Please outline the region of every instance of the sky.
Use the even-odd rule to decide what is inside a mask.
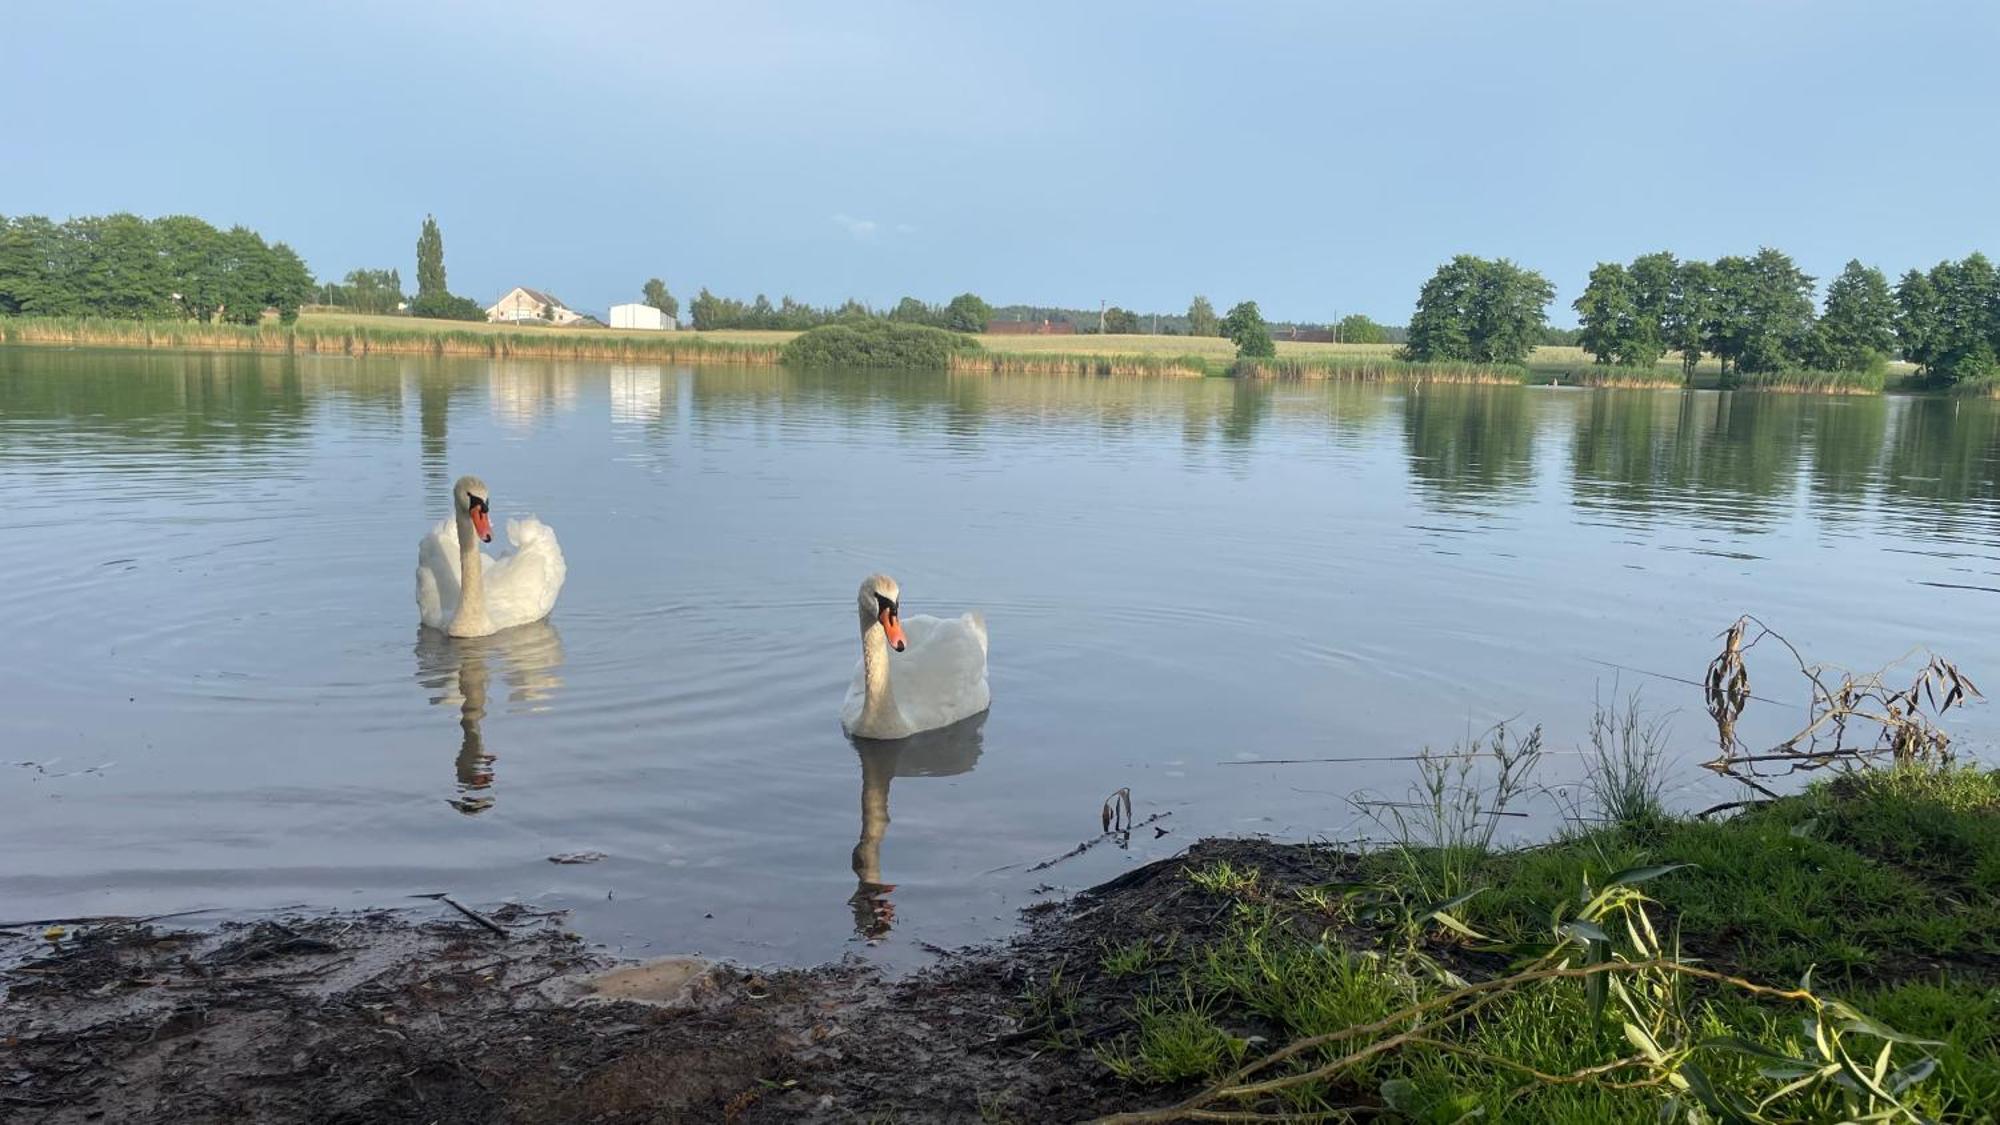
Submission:
[[[936,302],[970,289],[992,302],[1173,311],[1203,293],[1219,308],[1254,298],[1270,318],[1324,323],[1355,311],[1400,325],[1429,272],[1456,253],[1508,257],[1544,273],[1559,290],[1550,319],[1564,325],[1592,264],[1661,249],[1703,259],[1776,245],[1824,280],[1853,257],[1895,273],[1975,250],[2000,251],[2000,93],[1991,83],[2000,7],[1985,0],[1892,3],[1720,0],[1649,4],[1404,0],[1382,3],[728,3],[343,0],[340,4],[17,0],[0,30],[0,214],[190,213],[290,242],[320,278],[393,265],[414,286],[414,242],[426,212],[441,222],[450,289],[486,303],[520,283],[598,313],[660,275],[673,291],[887,305],[906,293]]]

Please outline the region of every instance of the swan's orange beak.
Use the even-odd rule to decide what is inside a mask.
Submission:
[[[490,542],[492,538],[489,515],[484,505],[476,504],[471,507],[470,516],[476,532],[482,542]]]
[[[894,606],[882,609],[878,619],[884,628],[888,641],[897,652],[905,651],[906,639]]]

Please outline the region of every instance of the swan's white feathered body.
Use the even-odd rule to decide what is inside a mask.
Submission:
[[[983,615],[974,611],[949,620],[930,616],[895,617],[907,647],[892,657],[881,625],[867,620],[867,604],[864,600],[863,655],[841,709],[843,730],[855,738],[896,739],[950,725],[988,710],[991,698],[987,675],[988,635]],[[885,587],[892,602],[895,598],[893,582]],[[871,588],[864,586],[865,600]]]
[[[423,624],[461,637],[482,636],[549,617],[566,578],[566,564],[553,529],[532,516],[509,519],[504,527],[513,550],[497,557],[481,553],[471,532],[474,526],[461,501],[455,517],[440,522],[420,543],[415,595]],[[463,497],[467,482],[475,483],[484,520],[484,486],[467,477],[454,492]],[[479,571],[467,582],[464,568],[476,565]]]

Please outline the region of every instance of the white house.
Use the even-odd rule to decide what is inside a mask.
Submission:
[[[560,299],[541,291],[517,286],[486,310],[489,322],[521,322],[540,321],[562,326],[572,325],[584,319],[584,315],[566,307]]]
[[[664,312],[652,306],[640,303],[614,304],[610,309],[610,326],[615,329],[674,330],[677,326],[675,321],[668,319]]]

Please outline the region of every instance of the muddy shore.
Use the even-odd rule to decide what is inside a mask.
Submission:
[[[960,951],[899,980],[854,963],[764,973],[711,963],[669,963],[649,980],[613,980],[606,990],[651,993],[641,999],[606,998],[595,981],[618,965],[564,929],[561,917],[505,907],[490,913],[499,935],[440,904],[435,914],[339,914],[190,931],[165,921],[72,926],[53,941],[41,925],[0,932],[7,996],[0,1014],[0,1120],[12,1122],[483,1122],[1070,1121],[1159,1101],[1169,1092],[1126,1087],[1088,1052],[1043,1050],[1026,998],[1069,968],[1094,966],[1105,946],[1151,932],[1219,931],[1218,905],[1176,876],[1187,863],[1221,858],[1323,879],[1326,866],[1303,847],[1218,839],[1070,899],[1033,909],[1023,934],[991,947]],[[1087,1038],[1116,1030],[1131,986],[1084,974],[1073,1015]]]

